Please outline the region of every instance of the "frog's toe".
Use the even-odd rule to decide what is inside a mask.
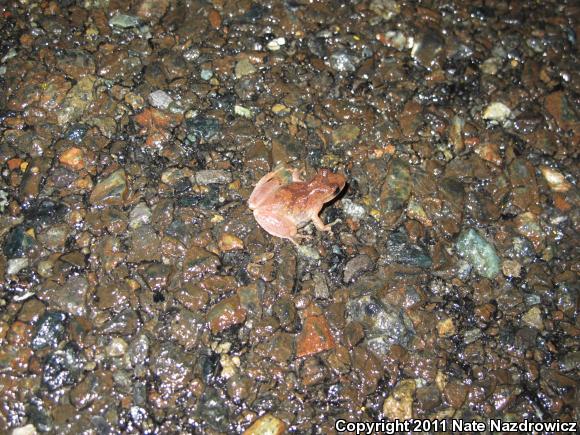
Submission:
[[[329,228],[330,228],[335,225],[343,221],[339,218],[330,223],[325,226]]]

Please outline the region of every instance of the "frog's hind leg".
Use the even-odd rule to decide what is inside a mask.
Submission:
[[[298,240],[305,237],[298,234],[296,224],[289,218],[285,216],[280,216],[271,209],[267,208],[261,208],[253,211],[254,216],[259,225],[267,232],[272,235],[277,237],[289,239],[295,244],[298,244]]]

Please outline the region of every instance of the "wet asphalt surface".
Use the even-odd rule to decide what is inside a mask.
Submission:
[[[580,130],[579,5],[571,1],[522,2],[270,1],[27,1],[0,3],[0,432],[17,434],[52,433],[276,433],[333,433],[335,420],[424,419],[478,421],[579,421],[579,352],[578,157]],[[311,236],[299,246],[271,236],[258,226],[246,202],[256,182],[282,162],[311,176],[322,166],[346,175],[348,186],[320,215],[325,223],[339,219],[331,234],[317,231],[312,224],[300,231]]]

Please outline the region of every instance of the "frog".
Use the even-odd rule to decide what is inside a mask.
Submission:
[[[312,221],[317,229],[321,231],[330,232],[333,225],[339,222],[338,220],[326,225],[319,216],[324,205],[338,196],[346,186],[346,175],[332,172],[329,168],[322,168],[308,181],[302,180],[301,170],[290,168],[285,165],[279,165],[271,172],[262,177],[255,186],[248,200],[248,204],[257,222],[265,231],[274,236],[289,240],[297,246],[301,239],[309,239],[310,236],[299,234],[298,230]]]

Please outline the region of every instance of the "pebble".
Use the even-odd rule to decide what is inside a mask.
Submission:
[[[299,358],[315,354],[335,348],[335,342],[328,325],[326,318],[322,315],[313,315],[305,318],[302,331],[297,339],[296,348],[296,356]]]
[[[129,215],[129,226],[132,230],[140,227],[151,222],[152,213],[146,203],[140,201],[131,211]]]
[[[239,250],[244,248],[244,244],[242,240],[235,236],[231,234],[227,233],[222,233],[218,242],[218,247],[219,245],[220,250],[224,252],[234,250]]]
[[[116,337],[111,340],[106,349],[106,352],[109,357],[119,357],[124,355],[127,351],[128,345],[121,337]]]
[[[148,99],[149,103],[154,107],[158,109],[165,110],[173,103],[173,99],[166,92],[162,90],[157,90],[149,94]]]
[[[61,154],[59,161],[64,165],[75,171],[79,171],[85,167],[84,155],[82,149],[75,147],[71,147]]]
[[[272,40],[267,43],[266,48],[271,51],[277,51],[281,49],[286,43],[286,39],[284,37],[280,37]]]
[[[546,166],[541,166],[540,170],[544,178],[548,184],[551,190],[555,192],[567,192],[571,189],[572,185],[565,178],[561,173],[554,169]]]
[[[433,67],[436,62],[438,57],[443,50],[445,42],[441,35],[437,32],[432,30],[428,30],[423,33],[414,39],[414,43],[411,52],[411,56],[417,60],[422,65],[427,68]]]
[[[116,27],[124,29],[138,27],[142,24],[137,16],[122,14],[120,13],[113,16],[109,21],[109,25],[112,27]]]
[[[482,117],[487,120],[494,121],[499,123],[503,123],[511,117],[512,113],[510,108],[501,102],[493,102],[486,107],[483,112]]]
[[[360,129],[358,126],[351,124],[345,124],[333,130],[332,135],[333,141],[335,145],[339,145],[352,142],[358,137],[360,133]]]
[[[244,322],[246,318],[247,310],[241,306],[240,296],[236,295],[231,297],[230,297],[223,300],[211,308],[207,315],[207,320],[210,326],[212,333],[216,334],[230,327]]]
[[[229,184],[232,180],[232,176],[230,172],[223,170],[202,170],[194,173],[192,178],[196,183],[201,185],[218,184]]]
[[[248,58],[243,58],[236,63],[235,70],[235,75],[238,80],[246,76],[253,75],[257,71],[256,67],[252,64]]]
[[[343,210],[346,215],[355,220],[359,221],[363,219],[367,216],[367,212],[363,206],[354,202],[348,198],[343,198],[341,201],[341,205]]]
[[[374,265],[373,260],[369,256],[365,254],[361,254],[353,258],[346,263],[343,274],[343,283],[349,283],[353,281],[361,275],[373,269]]]
[[[33,424],[27,424],[27,425],[13,429],[11,433],[11,435],[37,435],[38,432]]]
[[[432,264],[432,260],[428,253],[425,249],[410,243],[407,234],[403,231],[397,231],[390,234],[387,240],[387,258],[389,262],[399,263],[426,269],[430,268]]]
[[[532,212],[528,212],[518,215],[514,220],[517,232],[531,241],[537,252],[544,244],[545,237],[537,217]]]
[[[542,312],[539,306],[535,306],[531,308],[526,312],[522,316],[522,322],[541,331],[545,328],[544,327],[542,316]]]
[[[12,275],[16,274],[29,265],[29,261],[28,258],[14,258],[9,260],[6,269],[6,275]]]
[[[127,178],[124,169],[118,169],[107,177],[98,182],[91,193],[89,200],[91,204],[98,205],[120,205],[127,199],[128,191]]]
[[[386,418],[392,421],[405,421],[413,418],[413,406],[414,396],[416,389],[416,384],[414,380],[409,379],[399,381],[389,396],[385,400],[383,404],[383,412]]]
[[[387,355],[394,344],[407,345],[414,334],[412,323],[402,310],[384,304],[373,296],[365,295],[360,297],[349,300],[346,305],[346,319],[349,321],[356,321],[361,323],[365,329],[366,336],[365,341],[366,345],[372,350],[379,355]]]
[[[252,119],[253,115],[251,110],[247,108],[240,105],[235,105],[234,108],[234,113],[239,116],[249,119]]]
[[[518,261],[514,260],[504,260],[502,263],[502,273],[507,277],[512,277],[519,278],[521,275],[522,266]]]
[[[281,420],[277,418],[270,414],[265,414],[252,423],[250,427],[243,432],[244,435],[283,435],[286,431],[286,424]]]
[[[495,250],[494,246],[481,237],[477,231],[472,228],[470,228],[461,232],[456,242],[456,248],[460,256],[464,257],[471,265],[479,275],[492,279],[497,275],[500,269],[500,260]]]
[[[357,57],[350,53],[345,50],[338,50],[331,54],[329,61],[331,68],[339,72],[355,72],[360,61]]]

